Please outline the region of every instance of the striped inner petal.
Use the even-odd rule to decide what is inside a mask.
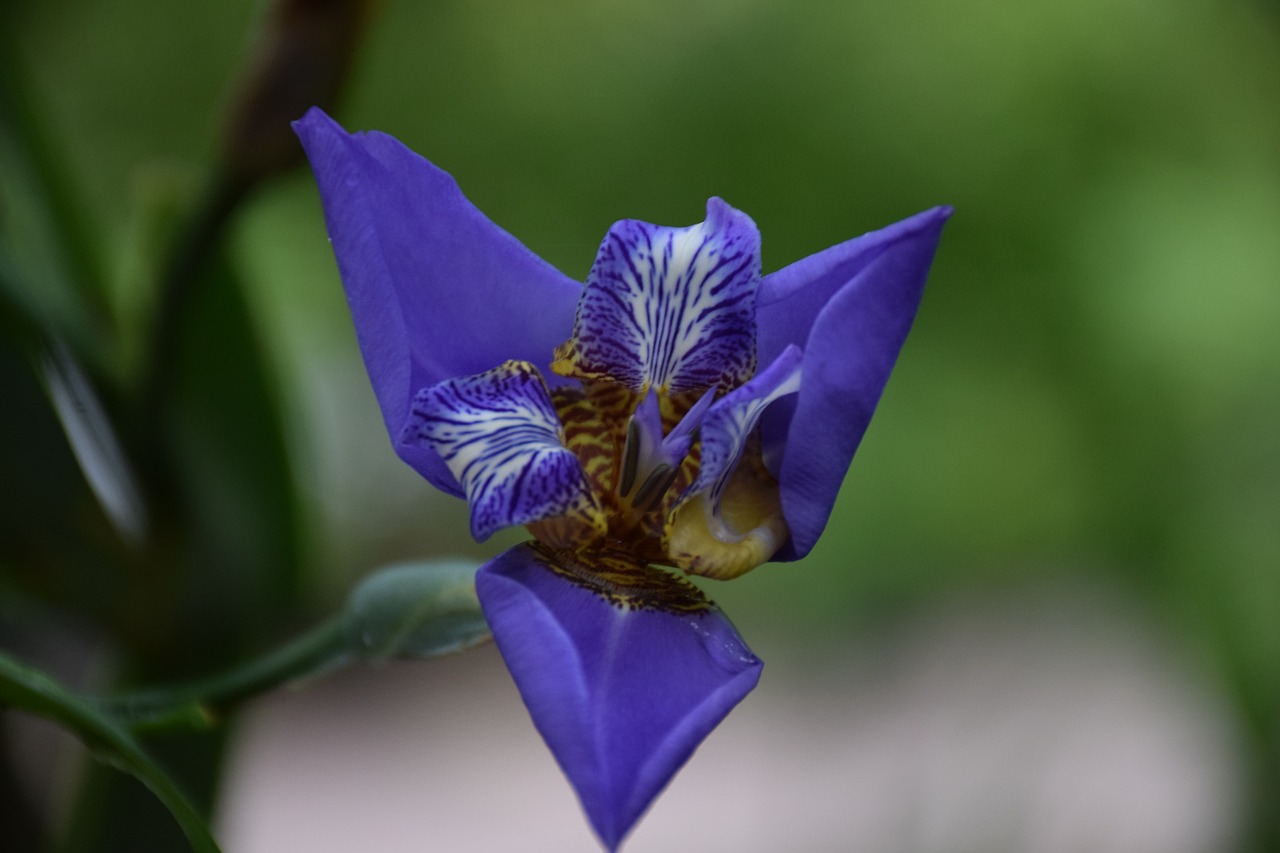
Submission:
[[[472,535],[481,542],[502,527],[560,517],[583,521],[590,527],[603,531],[605,521],[576,456],[562,444],[560,424],[545,384],[536,367],[527,362],[511,361],[484,373],[445,381],[418,392],[401,441],[426,443],[438,453],[465,490],[470,505]]]
[[[802,352],[796,345],[789,345],[767,368],[746,384],[731,392],[712,406],[701,427],[702,454],[699,475],[690,489],[690,495],[705,492],[711,507],[717,508],[726,485],[741,459],[748,438],[766,408],[780,398],[797,392],[800,387]]]
[[[754,428],[768,405],[800,388],[802,353],[793,344],[759,375],[713,404],[701,427],[700,464],[697,476],[668,516],[664,530],[664,544],[669,560],[687,572],[717,579],[734,578],[769,560],[786,541],[789,533],[775,480],[765,470]]]
[[[573,340],[558,353],[556,372],[587,378],[610,378],[641,394],[650,389],[666,394],[735,387],[751,376],[755,365],[755,303],[760,274],[759,234],[751,219],[717,198],[710,199],[705,222],[685,228],[663,227],[628,219],[615,224],[606,235],[589,276],[578,309]]]

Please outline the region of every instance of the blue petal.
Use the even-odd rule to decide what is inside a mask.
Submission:
[[[687,582],[658,570],[626,563],[583,566],[572,558],[553,558],[546,550],[525,544],[509,551],[484,566],[477,575],[477,591],[495,639],[536,726],[576,790],[593,827],[608,848],[614,850],[648,806],[706,736],[757,683],[762,666],[724,616]],[[608,572],[604,580],[593,574],[594,568]]]
[[[477,373],[509,359],[527,360],[546,372],[553,351],[571,328],[581,286],[549,265],[483,215],[463,197],[453,178],[388,136],[379,133],[349,134],[317,108],[293,125],[311,161],[320,190],[327,227],[338,262],[364,360],[389,433],[399,455],[443,491],[461,496],[459,485],[435,452],[423,444],[397,444],[415,392],[445,379]]]
[[[510,362],[484,373],[446,381],[418,393],[401,445],[425,443],[434,450],[464,487],[471,510],[471,535],[481,541],[503,527],[557,517],[575,518],[603,534],[605,523],[577,457],[561,443],[560,425],[547,390],[536,368],[526,362]]]
[[[633,220],[618,221],[607,233],[591,271],[578,310],[571,353],[563,371],[585,377],[610,377],[640,394],[651,388],[662,393],[700,391],[719,385],[731,388],[749,378],[755,365],[755,302],[760,270],[759,233],[750,218],[715,197],[708,201],[706,222],[685,228],[662,227]]]
[[[943,225],[952,210],[937,207],[886,228],[833,247],[766,276],[760,287],[758,338],[760,360],[772,360],[788,346],[797,343],[804,351],[802,370],[804,380],[793,405],[779,404],[764,414],[760,427],[767,458],[778,481],[791,538],[774,559],[795,560],[807,554],[822,532],[851,459],[865,431],[914,317]]]

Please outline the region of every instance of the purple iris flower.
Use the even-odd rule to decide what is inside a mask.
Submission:
[[[535,538],[489,561],[476,575],[477,592],[494,637],[537,727],[575,789],[597,834],[612,851],[704,738],[757,683],[762,665],[719,609],[675,570],[720,579],[733,578],[769,560],[798,560],[810,551],[827,522],[833,502],[914,317],[948,208],[935,208],[761,276],[758,230],[747,216],[714,197],[701,224],[676,229],[626,219],[609,228],[584,286],[559,272],[481,214],[447,174],[383,133],[350,134],[316,108],[295,124],[317,177],[327,223],[367,368],[396,452],[435,486],[470,503],[472,534],[480,541],[504,526],[525,525]]]

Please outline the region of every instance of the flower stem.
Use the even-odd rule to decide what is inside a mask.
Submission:
[[[284,684],[319,676],[350,662],[354,657],[347,642],[343,621],[335,617],[266,655],[212,676],[174,685],[118,694],[98,700],[101,708],[135,730],[208,728],[216,724],[240,702]]]
[[[120,723],[85,700],[69,691],[43,673],[0,653],[0,706],[12,707],[55,721],[76,735],[98,758],[130,773],[149,788],[171,813],[197,853],[217,853],[218,847],[199,812],[174,781],[151,757]]]

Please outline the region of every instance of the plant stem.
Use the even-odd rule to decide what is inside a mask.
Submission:
[[[100,707],[134,729],[206,728],[214,725],[239,702],[283,684],[318,676],[352,660],[341,619],[334,618],[268,654],[213,676],[161,688],[152,688],[115,695],[98,700]]]
[[[23,710],[59,723],[80,738],[96,756],[130,773],[147,786],[172,814],[197,853],[217,853],[218,846],[210,834],[201,815],[165,771],[161,769],[125,729],[90,703],[70,692],[45,674],[0,654],[0,704]]]

